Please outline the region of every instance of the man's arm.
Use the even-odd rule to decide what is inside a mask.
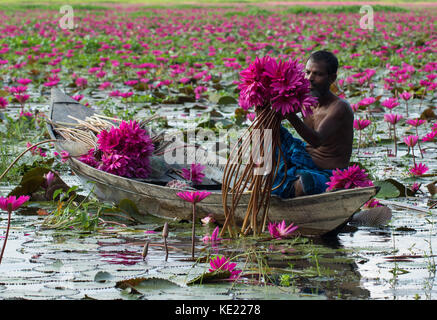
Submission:
[[[322,121],[319,125],[318,129],[315,130],[306,125],[296,114],[292,113],[287,116],[287,118],[291,124],[302,138],[313,147],[316,148],[322,145],[334,134],[338,127],[342,125],[342,121],[344,117],[345,109],[341,102],[332,106],[330,111]]]

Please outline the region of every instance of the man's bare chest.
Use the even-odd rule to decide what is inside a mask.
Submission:
[[[317,131],[320,125],[327,116],[328,114],[328,112],[324,110],[317,110],[317,109],[313,111],[313,114],[309,115],[306,119],[306,121],[305,121],[307,125]]]

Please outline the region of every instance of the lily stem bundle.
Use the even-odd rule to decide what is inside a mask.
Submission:
[[[255,236],[264,231],[270,199],[270,196],[282,153],[280,146],[280,136],[279,129],[282,118],[280,114],[268,106],[264,106],[259,112],[259,115],[238,141],[231,152],[223,174],[222,193],[222,200],[225,216],[225,222],[223,226],[221,234],[227,229],[232,238],[235,234],[235,216],[238,205],[245,191],[249,189],[250,197],[243,222],[240,232],[246,236],[251,230]],[[251,150],[251,158],[247,164],[243,164],[242,156],[246,156]],[[271,144],[267,143],[267,148],[264,148],[266,139],[268,139],[268,132],[271,132]],[[231,195],[231,204],[228,208],[228,200],[229,192]],[[260,170],[260,165],[264,165],[264,171]],[[263,164],[258,164],[261,159],[265,160]],[[274,156],[275,151],[278,151],[277,156]]]

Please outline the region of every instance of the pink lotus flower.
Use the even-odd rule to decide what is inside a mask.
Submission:
[[[194,204],[200,202],[210,195],[211,193],[212,192],[202,191],[183,191],[185,192],[181,192],[177,193],[177,196],[182,199],[188,202],[190,202]]]
[[[70,157],[70,155],[67,151],[63,150],[62,149],[61,153],[56,152],[56,150],[53,154],[56,156],[59,156],[61,158],[61,162],[64,163],[66,163],[67,162],[69,157]]]
[[[17,83],[22,84],[20,85],[26,86],[28,84],[32,82],[32,80],[27,78],[21,78],[17,80]]]
[[[372,181],[368,177],[368,175],[363,168],[362,170],[358,165],[354,165],[347,168],[343,170],[337,169],[332,171],[333,175],[330,178],[330,182],[325,183],[328,185],[327,191],[331,190],[340,189],[350,189],[360,187],[366,187],[373,186]]]
[[[119,96],[120,96],[125,99],[126,99],[133,95],[133,92],[122,92],[124,93],[120,93]]]
[[[408,124],[414,127],[417,127],[425,123],[426,121],[427,120],[417,119],[407,119],[409,120],[404,121]]]
[[[434,141],[435,138],[437,134],[437,129],[436,131],[432,131],[424,136],[421,140],[425,142],[429,142]]]
[[[28,88],[26,87],[28,86],[19,86],[15,87],[11,87],[9,88],[9,92],[12,94],[22,94],[26,92]]]
[[[380,204],[379,200],[375,199],[371,199],[365,203],[363,207],[367,209],[378,207],[380,207],[384,205]]]
[[[112,83],[110,82],[104,82],[99,85],[99,90],[104,90],[109,87],[112,87]]]
[[[194,163],[191,166],[190,170],[189,170],[185,168],[182,169],[182,175],[184,179],[188,181],[192,181],[195,184],[201,184],[204,176],[206,175],[202,172],[205,168],[206,167],[200,164]]]
[[[235,263],[230,263],[228,259],[227,259],[223,256],[216,256],[212,258],[211,257],[210,263],[211,269],[210,267],[209,272],[214,272],[218,270],[222,270],[222,271],[226,270],[231,272],[230,279],[234,279],[238,277],[238,276],[242,271],[243,270],[239,270],[235,269],[235,268],[237,264]]]
[[[388,113],[390,114],[384,114],[384,121],[388,122],[394,125],[398,123],[402,118],[403,120],[403,116],[399,114],[394,114]]]
[[[196,208],[196,204],[201,201],[207,197],[211,194],[211,192],[203,191],[197,191],[189,192],[191,191],[186,191],[184,192],[180,192],[176,194],[178,197],[188,202],[192,202],[192,246],[191,250],[192,254],[192,259],[194,259],[195,241],[195,230]]]
[[[28,119],[32,119],[34,115],[34,114],[30,112],[26,112],[20,111],[19,118],[20,118],[24,117]]]
[[[26,94],[16,94],[18,95],[14,95],[15,99],[21,104],[23,105],[30,97],[30,95]]]
[[[0,197],[0,209],[1,209],[5,211],[14,211],[18,209],[20,207],[26,202],[30,199],[30,196],[21,196],[17,198],[15,197],[17,196],[10,196],[8,197]]]
[[[376,99],[373,97],[369,97],[365,98],[358,102],[358,105],[361,106],[367,106],[371,104],[376,102]]]
[[[366,119],[355,119],[353,125],[354,128],[358,130],[362,130],[364,129],[371,124],[371,121]]]
[[[214,218],[213,214],[207,214],[209,215],[201,219],[202,224],[205,225],[214,223],[216,220]]]
[[[5,108],[6,108],[8,104],[8,100],[7,100],[4,98],[0,96],[0,108],[4,109]]]
[[[200,99],[202,95],[202,93],[206,92],[208,89],[207,87],[203,86],[199,86],[194,89],[194,91],[196,100]]]
[[[395,98],[389,98],[385,100],[380,104],[391,110],[392,109],[397,106],[399,105],[399,103],[397,99]]]
[[[55,178],[55,177],[54,173],[50,171],[49,173],[48,171],[48,173],[44,175],[45,180],[44,181],[43,187],[47,189],[49,187],[50,187],[53,182]]]
[[[420,176],[422,175],[430,169],[425,165],[421,163],[420,163],[413,165],[413,168],[410,168],[409,171],[413,176]]]
[[[412,94],[407,91],[402,92],[399,96],[402,98],[402,99],[406,101],[410,99],[412,96]]]
[[[246,116],[246,120],[247,119],[252,122],[253,122],[256,117],[256,113],[254,112],[250,112],[252,113],[248,113]]]
[[[202,238],[202,240],[205,244],[210,242],[214,244],[220,242],[222,239],[218,237],[219,233],[219,227],[217,226],[213,231],[211,235],[212,236],[209,236],[207,235]]]
[[[419,139],[419,137],[414,135],[412,135],[404,137],[404,142],[408,145],[406,146],[413,147],[417,144],[417,143]]]
[[[7,226],[6,233],[2,249],[0,255],[0,263],[1,263],[6,245],[8,238],[10,228],[11,216],[12,212],[16,210],[31,198],[28,196],[20,196],[17,200],[16,196],[10,196],[6,198],[0,196],[0,209],[1,209],[8,212],[8,222]]]
[[[288,226],[286,226],[285,221],[284,219],[281,223],[275,223],[277,222],[270,223],[269,221],[268,229],[272,237],[278,239],[283,239],[288,237],[299,227],[297,226],[293,226],[293,223]]]
[[[249,65],[250,66],[240,72],[240,80],[238,87],[240,90],[239,104],[245,111],[252,107],[259,107],[271,103],[271,108],[283,115],[288,113],[301,111],[304,116],[312,113],[311,106],[315,105],[317,101],[310,93],[310,85],[309,80],[305,79],[302,65],[295,60],[283,61],[266,56],[260,59],[256,57],[255,61]]]
[[[79,94],[79,95],[72,96],[71,98],[79,102],[81,100],[84,98],[84,95]]]
[[[414,184],[410,186],[411,191],[415,192],[413,193],[416,194],[420,189],[421,184],[416,183],[412,183]]]
[[[94,150],[90,150],[88,154],[80,156],[80,160],[92,166],[104,171],[117,175],[126,177],[147,178],[150,174],[151,170],[149,157],[153,154],[154,149],[154,145],[146,130],[140,128],[138,124],[134,121],[130,120],[130,122],[122,121],[118,127],[113,127],[108,131],[103,129],[97,136],[98,150],[104,154],[100,157],[96,158],[97,154]]]
[[[82,77],[77,77],[79,78],[76,78],[75,82],[76,86],[82,88],[86,87],[88,83],[87,79]]]

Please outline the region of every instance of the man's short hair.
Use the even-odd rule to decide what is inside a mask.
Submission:
[[[338,65],[339,65],[337,57],[331,52],[324,50],[319,50],[321,51],[316,51],[312,53],[308,59],[316,62],[320,62],[321,61],[326,63],[328,70],[328,74],[335,74],[337,73]]]

